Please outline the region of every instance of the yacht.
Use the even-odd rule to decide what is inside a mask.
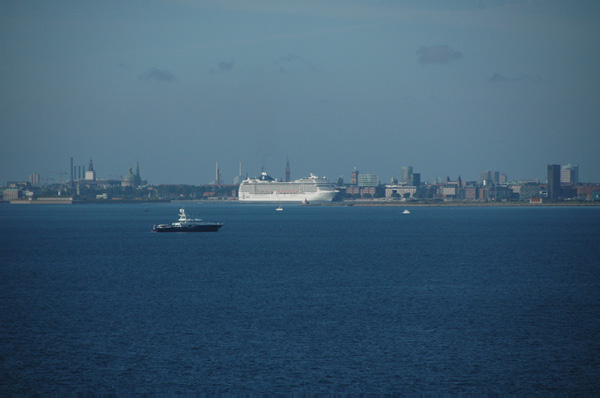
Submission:
[[[179,217],[178,221],[171,224],[162,224],[154,225],[152,232],[216,232],[225,224],[221,223],[208,222],[201,219],[191,218],[187,215],[184,208],[179,209]]]

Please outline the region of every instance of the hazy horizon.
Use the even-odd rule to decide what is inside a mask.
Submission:
[[[260,1],[129,1],[85,2],[52,0],[45,2],[0,2],[0,117],[0,185],[9,180],[26,180],[31,172],[59,180],[58,172],[68,172],[70,157],[76,165],[86,165],[92,159],[99,178],[120,178],[139,161],[141,176],[150,183],[206,184],[215,179],[215,165],[218,161],[223,183],[231,183],[242,162],[244,175],[255,176],[263,169],[276,178],[283,177],[288,156],[293,178],[305,177],[311,171],[335,181],[342,174],[347,182],[354,166],[362,173],[378,174],[382,183],[400,175],[400,167],[410,165],[426,180],[441,178],[477,180],[481,171],[491,169],[507,174],[508,179],[546,179],[546,164],[579,164],[581,182],[600,182],[600,98],[600,2],[521,1],[457,1],[344,2],[335,0],[294,2]]]

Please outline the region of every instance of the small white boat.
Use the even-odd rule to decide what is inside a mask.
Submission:
[[[280,206],[275,209],[277,211],[283,211],[283,207]]]
[[[410,214],[411,212],[409,210],[405,209],[402,213],[403,214]]]

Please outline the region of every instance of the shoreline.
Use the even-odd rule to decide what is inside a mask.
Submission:
[[[472,201],[408,202],[377,201],[358,201],[326,202],[302,204],[303,203],[290,203],[302,206],[329,207],[338,207],[342,206],[351,207],[579,207],[583,206],[590,207],[600,206],[600,201],[569,201],[540,203],[520,202],[480,202]],[[229,199],[225,200],[153,200],[149,201],[137,200],[119,200],[101,201],[93,200],[89,201],[83,200],[75,200],[68,198],[69,199],[45,200],[13,200],[0,202],[0,204],[33,205],[79,205],[108,204],[142,204],[146,205],[170,203],[191,204],[226,204],[231,205],[242,204],[246,205],[259,204],[276,204],[276,202],[268,202],[252,203]]]
[[[379,207],[566,207],[589,206],[589,207],[600,206],[600,202],[556,202],[540,203],[518,202],[477,202],[459,201],[437,202],[418,202],[414,203],[400,202],[396,203],[392,202],[360,201],[358,202],[342,202],[320,203],[308,204],[305,206],[336,206]]]

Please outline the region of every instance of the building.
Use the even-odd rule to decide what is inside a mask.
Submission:
[[[463,187],[462,180],[459,175],[456,181],[451,181],[449,177],[446,178],[446,183],[440,187],[439,193],[443,198],[447,200],[454,199],[461,199],[461,188]]]
[[[93,165],[92,160],[91,158],[88,167],[88,169],[85,174],[85,180],[91,181],[95,181],[96,179],[96,173],[93,168]]]
[[[346,189],[346,194],[350,196],[359,196],[362,198],[367,197],[369,198],[382,197],[386,194],[383,186],[347,186]]]
[[[380,184],[379,183],[378,175],[374,174],[360,174],[359,176],[358,174],[357,185],[360,187],[376,187]]]
[[[40,184],[40,175],[37,173],[33,173],[29,175],[29,181],[31,185],[35,186],[39,186]]]
[[[510,186],[511,190],[517,195],[520,200],[528,200],[535,197],[539,197],[541,194],[542,188],[537,181],[531,181],[527,182],[523,182],[519,184],[513,185]]]
[[[577,198],[580,200],[591,201],[595,201],[600,200],[599,194],[600,192],[600,184],[586,184],[584,185],[579,185],[575,188],[577,188]]]
[[[139,165],[138,161],[137,163],[136,161],[136,173],[134,174],[130,165],[128,172],[125,176],[124,175],[121,181],[121,186],[124,187],[130,187],[137,188],[141,186],[146,181],[142,181],[140,174]]]
[[[417,196],[418,189],[416,186],[402,185],[394,184],[390,184],[385,186],[385,197],[388,198],[398,197],[401,198],[413,198]]]
[[[464,199],[470,201],[475,201],[479,199],[479,188],[476,186],[470,186],[464,188]]]
[[[289,158],[290,157],[286,158],[285,179],[285,182],[290,182],[291,180],[291,175],[289,162]]]
[[[355,167],[353,171],[351,172],[351,176],[350,185],[356,185],[358,184],[358,180],[359,172]]]
[[[401,167],[401,174],[400,181],[401,183],[410,184],[410,181],[413,174],[413,167],[411,166],[405,166]]]
[[[547,166],[547,174],[548,194],[548,198],[553,199],[558,199],[561,194],[561,188],[560,184],[561,180],[561,166],[554,164]]]
[[[3,200],[5,201],[9,201],[19,199],[22,197],[22,193],[20,189],[14,188],[8,188],[3,190]]]
[[[419,173],[411,173],[408,184],[412,186],[414,186],[419,187],[421,184],[421,174]]]
[[[135,175],[133,174],[131,166],[130,165],[128,173],[124,176],[122,178],[121,186],[124,187],[134,187],[134,185]]]
[[[495,184],[498,184],[500,181],[500,173],[496,171],[491,170],[487,170],[480,173],[480,175],[479,184],[483,186]]]
[[[575,184],[579,183],[579,165],[574,165],[569,164],[561,166],[560,179],[560,184]]]

